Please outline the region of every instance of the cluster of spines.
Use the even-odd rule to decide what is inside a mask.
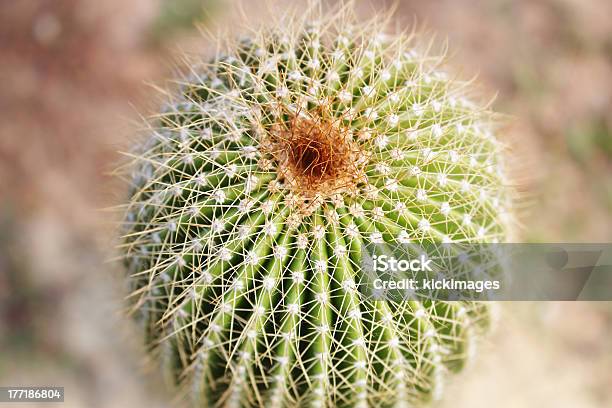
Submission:
[[[368,243],[487,242],[506,239],[508,194],[500,160],[502,148],[492,135],[490,112],[468,101],[464,85],[436,69],[437,58],[413,51],[410,36],[376,34],[372,25],[351,32],[336,32],[331,20],[308,25],[292,21],[287,32],[257,33],[209,63],[194,63],[163,113],[153,119],[152,135],[137,152],[132,197],[127,212],[126,252],[138,311],[142,314],[150,345],[161,347],[173,379],[200,404],[288,406],[298,404],[361,406],[420,401],[439,394],[444,370],[461,368],[472,348],[475,334],[489,323],[485,306],[472,303],[417,302],[387,303],[363,299],[356,289],[361,279],[361,248]],[[262,141],[273,126],[286,124],[293,115],[310,115],[322,112],[349,132],[350,139],[359,144],[367,160],[364,169],[366,180],[354,194],[323,194],[307,214],[299,204],[300,192],[291,190],[278,179],[274,159],[266,155]]]

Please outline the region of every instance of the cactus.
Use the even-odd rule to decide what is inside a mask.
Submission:
[[[195,406],[254,406],[277,407],[308,406],[402,406],[422,403],[440,397],[446,373],[460,370],[474,353],[476,341],[490,323],[490,309],[484,303],[428,301],[385,302],[368,299],[356,289],[362,275],[361,248],[369,243],[493,242],[507,240],[511,224],[509,187],[503,172],[504,147],[492,134],[497,129],[495,115],[469,94],[470,84],[451,77],[441,68],[445,58],[418,47],[416,34],[385,34],[382,19],[361,23],[346,6],[334,13],[306,13],[237,41],[209,60],[193,60],[171,91],[162,113],[150,119],[148,135],[135,150],[123,248],[137,317],[144,328],[146,342],[180,395],[189,398]]]

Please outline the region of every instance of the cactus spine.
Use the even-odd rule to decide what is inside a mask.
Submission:
[[[152,119],[150,135],[139,145],[134,160],[124,248],[137,312],[145,330],[147,344],[159,355],[170,378],[196,406],[344,406],[349,407],[414,405],[439,397],[446,371],[459,371],[474,350],[474,341],[490,322],[488,306],[471,302],[376,302],[362,297],[356,287],[361,275],[361,247],[371,242],[489,242],[507,240],[510,202],[501,160],[504,149],[494,136],[494,114],[469,99],[469,84],[453,79],[439,68],[443,59],[418,49],[413,34],[384,34],[377,21],[359,25],[345,8],[329,17],[291,17],[289,22],[239,41],[208,62],[192,62],[161,113]]]

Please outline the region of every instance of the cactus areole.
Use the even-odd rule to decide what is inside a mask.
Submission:
[[[505,150],[496,138],[495,116],[470,95],[470,84],[453,78],[440,67],[443,59],[420,47],[417,35],[385,34],[377,20],[359,24],[345,7],[334,13],[290,17],[288,21],[255,33],[226,47],[214,58],[191,61],[170,92],[162,112],[150,118],[145,138],[134,150],[123,247],[135,313],[143,328],[147,346],[180,396],[197,406],[325,407],[412,406],[440,397],[447,373],[460,370],[474,353],[477,339],[490,323],[490,309],[485,303],[428,301],[374,301],[358,291],[362,276],[362,250],[370,243],[494,242],[508,240],[510,200],[502,161]]]

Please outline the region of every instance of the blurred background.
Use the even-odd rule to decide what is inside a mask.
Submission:
[[[140,115],[154,110],[160,95],[150,86],[171,76],[178,51],[204,52],[212,47],[193,27],[196,20],[205,31],[235,23],[236,0],[23,0],[0,2],[0,385],[56,385],[66,387],[66,407],[112,407],[169,406],[155,371],[147,368],[132,327],[123,318],[121,271],[112,261],[118,216],[110,209],[124,198],[123,184],[110,173],[121,161],[120,153],[133,137]],[[477,72],[484,91],[497,96],[493,108],[513,117],[508,131],[520,172],[522,241],[536,242],[612,242],[612,3],[608,0],[460,0],[415,1],[400,0],[393,21],[401,28],[414,24],[448,41],[452,64],[468,77]],[[499,326],[467,373],[451,379],[442,407],[612,407],[612,303],[502,303]],[[246,14],[258,22],[262,6],[274,9],[296,4],[289,1],[242,1]],[[360,13],[390,9],[389,1],[357,1]]]

